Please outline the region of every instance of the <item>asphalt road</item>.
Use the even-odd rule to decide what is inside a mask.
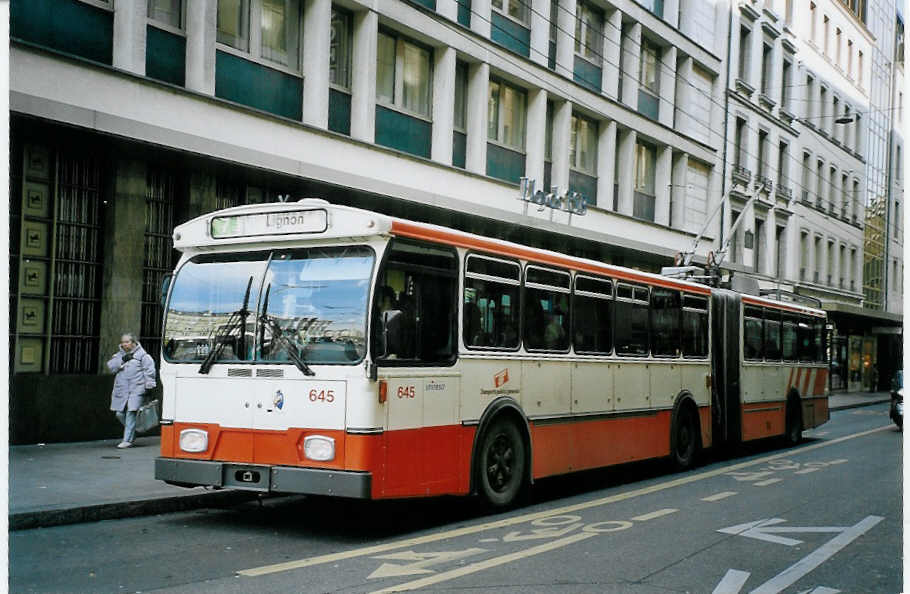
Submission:
[[[673,474],[661,463],[640,464],[538,482],[524,505],[507,513],[487,514],[473,500],[451,498],[403,502],[363,503],[304,497],[275,499],[227,508],[10,532],[10,592],[364,592],[414,590],[427,591],[528,592],[724,592],[894,593],[902,591],[902,540],[901,435],[887,419],[887,404],[837,412],[798,447],[784,450],[772,444],[752,447],[724,460],[707,457],[694,471]]]

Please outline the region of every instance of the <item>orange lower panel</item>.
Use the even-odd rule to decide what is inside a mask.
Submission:
[[[531,424],[531,431],[533,467],[532,474],[535,479],[565,473],[669,455],[671,411],[661,411],[651,415],[590,420],[586,421],[572,420],[561,423]]]
[[[764,438],[783,434],[785,430],[786,408],[786,402],[762,402],[758,403],[743,404],[742,417],[742,440],[746,441]]]
[[[808,429],[819,426],[827,422],[830,418],[830,414],[828,404],[828,397],[807,399],[803,400],[803,425],[804,429]]]

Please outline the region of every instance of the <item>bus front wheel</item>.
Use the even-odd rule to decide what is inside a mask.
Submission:
[[[506,507],[514,503],[524,487],[525,481],[527,458],[522,435],[514,423],[507,419],[502,418],[494,421],[484,435],[478,457],[477,478],[481,495],[492,506],[498,508]]]

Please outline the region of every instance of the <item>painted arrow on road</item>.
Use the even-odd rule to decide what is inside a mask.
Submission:
[[[775,526],[787,521],[779,518],[773,518],[750,522],[718,530],[722,533],[742,536],[789,546],[794,546],[802,543],[803,541],[791,538],[781,537],[774,534],[795,533],[841,533],[848,527],[809,527]]]
[[[427,567],[457,560],[486,551],[487,550],[478,547],[459,551],[437,552],[417,553],[413,551],[405,551],[374,557],[376,559],[403,561],[411,561],[412,563],[403,565],[388,563],[384,563],[367,577],[372,579],[431,573],[435,572]]]

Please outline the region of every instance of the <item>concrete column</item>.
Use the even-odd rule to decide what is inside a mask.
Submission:
[[[203,94],[214,95],[215,89],[215,54],[217,15],[217,0],[197,0],[186,5],[186,57],[185,64],[187,89]]]
[[[567,190],[569,183],[569,151],[571,136],[572,103],[567,100],[554,104],[552,161],[551,178],[551,185],[558,187],[562,191]]]
[[[622,27],[622,14],[620,10],[616,9],[606,15],[604,32],[605,36],[603,50],[604,59],[602,73],[602,90],[609,97],[613,99],[619,99],[618,95],[620,54],[622,39],[621,33]]]
[[[551,4],[550,0],[531,0],[530,29],[530,59],[534,62],[546,68],[548,63],[549,49],[550,18],[557,15],[550,15]]]
[[[457,21],[458,8],[458,4],[456,0],[436,0],[436,10],[438,14],[452,21]]]
[[[677,121],[676,129],[683,133],[697,138],[703,135],[710,141],[710,134],[705,130],[696,128],[693,117],[688,116],[695,102],[696,92],[691,85],[694,61],[691,57],[686,57],[679,64],[674,77],[675,96],[673,106],[672,104],[674,120],[677,109],[686,115]],[[661,95],[664,96],[663,78],[661,84]],[[675,85],[676,77],[678,77],[680,83]],[[664,106],[662,101],[660,110],[664,110]]]
[[[780,280],[798,281],[798,277],[800,261],[799,229],[795,216],[791,216],[781,221],[784,227],[781,240],[785,243],[784,250],[784,259],[779,266],[781,271]]]
[[[664,0],[663,7],[663,19],[673,27],[678,27],[679,21],[679,0]]]
[[[147,2],[129,1],[119,1],[114,3],[113,28],[113,66],[142,76],[145,76],[146,56]]]
[[[479,63],[469,65],[466,114],[466,170],[477,174],[486,175],[487,157],[487,137],[489,89],[489,63]]]
[[[761,93],[761,87],[760,83],[761,79],[762,55],[763,43],[763,34],[762,29],[758,21],[748,23],[752,31],[750,40],[751,42],[749,67],[750,66],[749,84],[756,88],[757,92]]]
[[[764,241],[766,248],[763,255],[762,272],[771,276],[775,276],[775,268],[777,248],[776,239],[776,216],[773,208],[767,213],[764,225],[763,230],[765,236]]]
[[[431,158],[435,161],[448,165],[452,164],[456,65],[456,52],[454,48],[447,46],[436,47],[434,54],[433,88],[432,135]]]
[[[376,78],[376,69],[378,34],[378,14],[373,10],[354,12],[353,21],[352,91],[351,106],[351,138],[371,143],[375,142]]]
[[[326,50],[331,44],[331,15],[332,5],[331,0],[306,0],[304,18],[303,54],[302,71],[304,76],[303,95],[303,122],[324,129],[328,128],[329,106],[329,54]]]
[[[528,102],[526,152],[526,176],[536,182],[535,189],[549,190],[543,187],[546,133],[546,111],[548,94],[546,90],[537,89],[528,91]]]
[[[557,21],[556,62],[556,72],[570,79],[574,77],[574,52],[575,40],[574,36],[577,4],[575,0],[560,0]]]
[[[663,49],[661,53],[659,70],[658,74],[660,82],[658,117],[659,122],[669,127],[673,126],[674,118],[676,90],[676,74],[677,48],[674,46]]]
[[[779,160],[780,149],[779,144],[779,133],[776,127],[772,127],[768,134],[767,169],[767,175],[773,180],[773,186],[770,198],[773,202],[775,193],[780,181]]]
[[[100,366],[104,366],[111,353],[116,352],[120,336],[125,332],[140,333],[143,280],[145,216],[145,204],[147,184],[145,163],[141,161],[123,160],[117,162],[112,201],[105,210],[105,228],[109,230],[104,239],[104,254],[100,319]]]
[[[672,167],[670,194],[670,218],[669,225],[675,229],[684,230],[696,233],[701,229],[691,229],[686,225],[685,214],[685,210],[688,193],[688,153],[680,153],[674,157]]]
[[[668,146],[657,147],[656,153],[655,176],[655,222],[665,226],[669,225],[670,215],[670,195],[672,187],[672,160],[673,154],[672,147]]]
[[[187,183],[187,206],[186,215],[188,220],[217,209],[217,202],[216,185],[217,179],[213,172],[193,169],[189,176]]]
[[[830,175],[830,168],[829,170],[829,182],[830,201],[829,206],[833,209],[835,216],[839,217],[841,212],[843,192],[842,185],[842,176],[840,170],[836,171],[832,179]]]
[[[762,172],[758,171],[759,155],[759,138],[757,122],[751,118],[747,120],[746,129],[744,133],[746,137],[746,153],[744,159],[745,167],[752,172],[752,176],[753,182]]]
[[[635,150],[637,139],[637,134],[635,130],[624,130],[620,134],[618,161],[618,211],[623,214],[631,216],[633,212],[634,195]]]
[[[597,207],[608,210],[613,210],[613,198],[615,173],[615,157],[617,134],[617,126],[615,121],[601,121],[599,127],[597,155],[598,155],[597,164]]]
[[[484,38],[489,39],[491,34],[491,0],[471,0],[471,13],[470,26],[471,30]]]
[[[622,43],[622,93],[621,101],[628,106],[637,111],[638,103],[639,83],[638,79],[639,75],[641,55],[641,23],[634,23],[623,36]]]

